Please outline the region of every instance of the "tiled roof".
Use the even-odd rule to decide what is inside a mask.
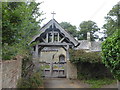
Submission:
[[[101,51],[101,43],[103,42],[98,41],[100,42],[93,41],[89,42],[88,40],[79,40],[78,42],[81,44],[76,48],[74,49],[83,49],[93,51]]]
[[[76,49],[89,49],[89,44],[88,40],[81,40],[77,42],[81,43],[80,44]]]
[[[96,41],[92,42],[91,41],[91,46],[90,50],[93,51],[101,51],[101,43],[103,42],[98,41],[100,42],[94,42]]]

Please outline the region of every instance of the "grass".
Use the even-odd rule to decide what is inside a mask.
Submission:
[[[84,82],[90,84],[91,86],[91,88],[101,88],[102,86],[111,84],[116,82],[116,80],[106,78],[104,79],[96,79],[84,80]]]

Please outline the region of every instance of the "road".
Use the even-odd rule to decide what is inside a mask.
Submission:
[[[44,87],[47,88],[86,88],[90,86],[86,84],[77,80],[70,80],[66,78],[45,78],[44,81]]]

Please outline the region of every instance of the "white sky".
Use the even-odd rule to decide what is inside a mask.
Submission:
[[[47,18],[42,22],[42,25],[46,24],[48,21],[52,19],[52,15],[51,12],[55,11],[56,14],[54,18],[59,22],[59,23],[63,21],[68,22],[69,22],[73,25],[74,25],[78,27],[79,25],[82,21],[91,20],[97,23],[98,27],[101,28],[105,21],[104,17],[105,17],[110,10],[111,10],[114,5],[118,3],[118,1],[120,1],[120,0],[36,0],[38,2],[45,2],[40,5],[40,9],[45,13],[46,13],[46,14],[42,16]]]

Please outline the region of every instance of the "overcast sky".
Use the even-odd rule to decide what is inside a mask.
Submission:
[[[82,21],[91,20],[97,23],[97,24],[100,29],[104,23],[104,18],[107,14],[112,8],[115,4],[117,4],[119,0],[35,0],[38,2],[44,2],[40,5],[40,9],[45,13],[46,13],[46,14],[42,16],[47,18],[42,22],[42,25],[46,24],[48,21],[52,19],[52,14],[50,13],[54,11],[57,14],[54,17],[59,23],[63,21],[69,22],[73,25],[77,26],[77,28]]]

